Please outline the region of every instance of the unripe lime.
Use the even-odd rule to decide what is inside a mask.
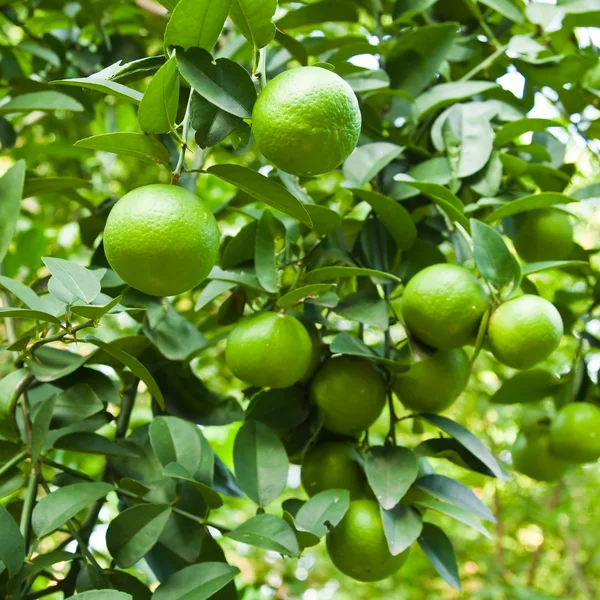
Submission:
[[[518,369],[527,369],[548,358],[559,345],[563,332],[563,323],[558,311],[549,301],[534,295],[526,294],[507,301],[498,307],[492,314],[489,321],[487,335],[489,346],[494,356],[505,365]]]
[[[358,499],[364,495],[366,477],[355,457],[356,450],[346,443],[340,442],[330,442],[318,445],[307,453],[302,463],[301,478],[302,484],[308,495],[312,496],[322,491],[332,489],[345,489],[349,491],[351,499]]]
[[[242,321],[231,331],[227,340],[226,355],[227,364],[236,377],[247,383],[259,387],[286,388],[299,381],[309,367],[312,349],[310,337],[303,325],[296,319],[290,316],[271,312],[265,312]]]
[[[329,532],[326,539],[328,553],[333,563],[342,573],[359,581],[366,582],[378,581],[386,578],[398,571],[407,559],[409,551],[407,550],[394,557],[390,552],[384,531],[378,503],[372,500],[363,499],[351,502],[348,511],[340,523]]]
[[[311,383],[310,394],[312,400],[320,409],[324,416],[324,426],[332,432],[344,435],[356,435],[371,426],[380,415],[386,400],[386,386],[382,376],[369,361],[354,357],[343,355],[328,360],[320,367]]]
[[[410,368],[408,372],[399,374],[396,380],[394,388],[399,399],[407,409],[417,412],[441,412],[448,408],[462,392],[468,383],[470,372],[470,362],[466,353],[462,348],[453,350],[441,350],[421,361],[414,363]]]
[[[330,171],[338,167],[353,151],[358,141],[361,125],[361,115],[357,99],[352,89],[339,75],[319,67],[300,67],[283,72],[267,84],[254,106],[252,118],[252,127],[259,149],[265,157],[283,171],[300,176],[312,176]]]
[[[562,459],[578,463],[593,462],[600,458],[600,408],[593,404],[585,402],[575,402],[566,405],[558,412],[550,427],[550,447],[553,454]]]
[[[161,184],[153,184],[134,189],[121,198],[112,209],[107,220],[104,232],[104,249],[109,264],[127,284],[147,294],[161,296],[175,295],[192,289],[204,280],[215,264],[218,256],[219,232],[215,218],[210,211],[195,194],[181,187]]]
[[[514,468],[518,471],[538,481],[556,481],[560,479],[572,464],[553,455],[550,449],[550,439],[547,431],[542,432],[536,431],[528,434],[520,432],[511,450]]]
[[[407,284],[402,301],[402,314],[408,328],[419,340],[436,348],[448,350],[461,347],[473,341],[477,333],[481,319],[488,305],[488,299],[478,279],[469,271],[461,266],[446,264],[437,264],[426,268],[415,275]]]
[[[516,234],[513,243],[520,257],[529,262],[569,259],[574,249],[573,230],[569,215],[557,209],[540,209],[527,212],[517,220]]]

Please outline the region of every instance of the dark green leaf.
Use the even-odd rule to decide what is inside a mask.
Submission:
[[[494,144],[497,149],[504,146],[525,133],[535,131],[542,131],[550,127],[556,127],[565,128],[560,122],[539,118],[525,118],[520,120],[510,122],[504,125],[496,132]]]
[[[277,21],[277,26],[282,30],[303,27],[326,22],[357,22],[359,19],[359,13],[356,5],[342,0],[323,0],[323,1],[300,7],[295,10],[291,10],[285,15]]]
[[[93,432],[74,432],[59,437],[53,444],[54,449],[61,449],[81,453],[120,457],[137,457],[138,455],[127,448],[114,441]]]
[[[322,235],[328,235],[336,231],[342,222],[342,218],[340,214],[328,207],[314,204],[305,204],[304,206],[309,215],[312,222],[312,225],[316,232]]]
[[[222,562],[206,562],[190,566],[182,569],[170,576],[165,582],[161,584],[152,596],[152,600],[205,600],[212,597],[234,579],[239,572],[237,568]]]
[[[365,469],[368,481],[379,503],[385,510],[389,510],[399,503],[418,476],[419,471],[418,458],[412,451],[406,448],[397,446],[372,446],[367,454]]]
[[[343,297],[334,310],[338,314],[346,318],[384,330],[388,329],[389,323],[389,310],[387,302],[378,296],[375,290],[365,291],[353,293]]]
[[[430,439],[420,443],[414,450],[415,454],[420,457],[433,457],[446,459],[462,467],[491,477],[495,477],[494,473],[482,462],[455,439],[446,437],[439,437]]]
[[[173,55],[158,71],[148,85],[138,109],[138,118],[141,129],[148,133],[156,134],[170,132],[174,125],[177,112],[179,97],[179,77],[176,59]]]
[[[70,310],[74,314],[90,320],[97,321],[117,306],[122,298],[121,295],[107,303],[102,305],[72,306]]]
[[[101,134],[80,140],[73,145],[87,149],[131,156],[148,163],[161,163],[165,165],[169,165],[169,153],[167,149],[163,144],[153,137],[138,133],[126,132],[111,133]]]
[[[196,92],[192,91],[192,97],[190,107],[190,125],[196,132],[195,139],[199,146],[203,148],[210,147],[215,145],[223,140],[235,130],[241,122],[241,118],[219,108],[204,98]]]
[[[60,324],[62,322],[56,317],[48,313],[38,310],[33,310],[22,308],[14,308],[0,307],[0,318],[12,318],[47,322],[56,324]]]
[[[272,430],[261,422],[252,420],[246,422],[236,435],[233,454],[236,478],[240,486],[253,501],[260,506],[265,506],[275,499],[283,490],[287,482],[288,464],[288,457],[282,442]]]
[[[214,509],[219,508],[223,505],[223,501],[217,492],[213,490],[207,485],[199,481],[195,478],[179,463],[170,463],[163,469],[163,473],[165,476],[191,483],[201,495],[209,508]]]
[[[49,432],[50,425],[54,410],[57,396],[51,396],[42,403],[38,408],[32,421],[31,432],[31,446],[30,450],[32,463],[36,463],[44,446]]]
[[[523,23],[525,19],[521,8],[514,3],[513,0],[480,0],[481,3],[495,10],[507,18],[517,23]]]
[[[482,534],[489,539],[492,539],[488,530],[469,512],[449,503],[426,499],[421,499],[416,503],[420,506],[433,510],[450,517],[472,528]]]
[[[11,372],[5,376],[0,381],[0,435],[9,440],[19,439],[19,433],[16,426],[15,413],[16,403],[18,399],[16,392],[31,375],[27,369],[23,368]]]
[[[201,446],[197,426],[190,422],[176,417],[157,417],[150,423],[150,440],[157,457],[163,466],[173,463],[178,463],[191,474],[195,474],[200,465],[201,455]]]
[[[461,587],[455,555],[450,541],[444,532],[439,528],[429,523],[424,523],[422,532],[418,539],[419,545],[439,575],[450,585],[459,591]]]
[[[258,279],[264,289],[271,293],[277,292],[277,280],[278,276],[276,255],[275,234],[273,221],[276,220],[269,210],[265,210],[262,215],[258,223],[258,227],[256,232],[255,249],[255,271]]]
[[[57,489],[38,502],[33,510],[32,525],[34,531],[39,538],[47,535],[74,517],[81,511],[113,490],[113,486],[107,483],[99,482],[91,482],[89,483],[78,483]]]
[[[11,575],[15,575],[20,571],[25,559],[26,553],[25,542],[17,524],[9,512],[0,503],[0,539],[2,539],[0,546],[0,559],[5,565]]]
[[[417,540],[423,529],[423,523],[420,513],[410,506],[402,504],[398,504],[389,510],[380,508],[384,530],[388,544],[389,551],[392,555],[397,556],[406,550]]]
[[[352,336],[345,332],[337,335],[330,344],[330,350],[332,354],[342,354],[362,357],[368,359],[377,361],[392,371],[406,371],[409,367],[397,361],[384,358],[379,355],[357,338]]]
[[[276,305],[282,308],[287,308],[295,305],[307,298],[314,298],[329,291],[335,287],[335,284],[310,284],[290,291],[279,298]]]
[[[557,388],[561,383],[560,378],[552,372],[539,368],[532,369],[517,373],[505,381],[499,389],[491,397],[490,401],[497,404],[536,403],[550,396],[552,396],[557,392]]]
[[[260,421],[269,427],[280,429],[292,428],[300,425],[308,418],[310,408],[307,401],[304,386],[297,384],[289,388],[264,390],[255,395],[246,411],[246,420],[255,420]]]
[[[21,160],[14,164],[0,179],[0,263],[3,261],[12,239],[15,232],[20,210],[25,174],[25,161]]]
[[[271,42],[274,38],[276,30],[275,26],[272,21],[273,16],[277,7],[277,0],[233,0],[230,9],[230,17],[243,35],[253,46],[255,50],[262,48]]]
[[[230,539],[250,545],[269,550],[293,557],[299,555],[299,549],[297,540],[293,530],[287,522],[277,516],[269,514],[259,514],[232,531],[224,535]]]
[[[306,284],[320,283],[324,281],[348,277],[357,277],[361,276],[370,277],[377,280],[378,279],[389,280],[401,284],[401,280],[393,274],[375,270],[363,268],[346,266],[332,266],[315,269],[306,273],[304,280]]]
[[[350,505],[350,493],[346,490],[331,489],[320,492],[309,499],[298,511],[295,516],[295,524],[298,530],[311,533],[318,537],[322,537],[326,535],[329,529],[336,526],[344,517]]]
[[[157,542],[171,513],[170,505],[152,504],[142,504],[127,509],[111,521],[106,533],[106,542],[108,550],[115,561],[121,568],[129,568],[145,556]]]
[[[222,164],[209,167],[208,172],[233,185],[258,200],[300,221],[308,226],[312,226],[311,219],[304,206],[285,188],[276,182],[251,169],[239,165],[229,164]]]

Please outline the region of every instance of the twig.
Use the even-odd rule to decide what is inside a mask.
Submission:
[[[25,541],[26,553],[29,547],[29,543],[31,524],[31,518],[37,495],[38,481],[37,471],[32,470],[30,476],[26,493],[21,513],[20,526],[20,531]]]
[[[0,478],[11,469],[25,459],[27,455],[27,451],[20,452],[7,462],[0,467]]]
[[[135,378],[133,382],[128,386],[123,395],[121,402],[120,412],[117,418],[117,424],[115,437],[118,439],[123,439],[127,432],[132,411],[134,407],[137,393],[137,386],[139,382],[139,378]]]
[[[489,56],[476,66],[470,71],[460,78],[458,81],[466,81],[471,79],[476,74],[490,66],[494,61],[505,53],[507,48],[506,46],[499,46],[494,53]]]
[[[84,323],[49,336],[37,341],[26,350],[25,354],[31,355],[40,347],[49,343],[57,341],[63,341],[67,336],[76,334],[80,330],[91,327],[95,327],[94,321],[91,319]]]
[[[182,140],[178,162],[174,171],[173,172],[171,182],[173,184],[177,184],[185,167],[185,155],[188,148],[187,140],[188,141],[190,127],[191,105],[193,94],[193,90],[190,90],[187,106],[183,121]]]

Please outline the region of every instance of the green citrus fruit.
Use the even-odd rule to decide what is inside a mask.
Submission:
[[[329,532],[326,539],[328,553],[334,565],[343,573],[359,581],[366,582],[378,581],[387,578],[399,570],[408,557],[408,550],[394,557],[390,552],[384,531],[378,503],[372,500],[362,499],[351,502],[348,511],[340,523]]]
[[[332,358],[324,363],[317,372],[311,384],[310,393],[311,399],[321,410],[324,416],[324,426],[330,431],[344,435],[355,435],[367,429],[373,424],[380,414],[386,401],[386,387],[383,377],[369,361],[345,355]]]
[[[303,383],[308,383],[318,368],[322,357],[322,344],[319,332],[314,324],[310,323],[311,324],[305,324],[306,329],[309,334],[311,341],[311,358],[309,366],[306,372],[300,380]]]
[[[253,110],[252,127],[259,149],[265,157],[283,171],[300,176],[312,176],[330,171],[338,167],[353,151],[358,141],[361,125],[361,116],[357,99],[351,88],[339,75],[319,67],[299,67],[282,73],[269,82],[259,96]]]
[[[559,210],[553,209],[541,209],[528,212],[517,219],[516,232],[513,242],[520,257],[529,262],[553,260],[564,260],[570,257],[574,249],[573,230],[569,215]]]
[[[399,399],[407,409],[417,412],[440,412],[446,409],[452,404],[465,388],[468,382],[470,374],[470,360],[463,349],[455,349],[453,350],[441,350],[421,361],[414,363],[406,373],[399,374],[396,380],[394,388]]]
[[[307,453],[302,463],[301,480],[304,488],[308,495],[312,496],[322,491],[332,489],[345,489],[349,491],[351,499],[358,499],[364,495],[365,483],[365,475],[355,458],[356,451],[348,444],[341,442],[331,442],[318,445]]]
[[[494,356],[505,365],[518,369],[527,369],[548,358],[559,345],[563,332],[563,324],[559,312],[549,301],[534,295],[527,294],[514,298],[500,305],[491,315],[487,333],[489,346]]]
[[[305,374],[310,364],[312,348],[310,337],[303,325],[293,317],[272,312],[265,312],[242,321],[231,331],[227,340],[226,355],[227,364],[236,377],[247,383],[259,387],[284,388],[294,385]]]
[[[463,346],[473,341],[477,333],[481,319],[488,305],[488,299],[478,279],[469,271],[461,266],[445,264],[437,264],[428,267],[416,274],[408,283],[404,292],[402,302],[402,312],[407,328],[421,341],[436,348],[449,350]]]
[[[433,13],[436,20],[441,21],[453,21],[465,25],[471,24],[477,21],[477,19],[465,1],[466,0],[440,0],[433,6]]]
[[[526,433],[521,431],[518,436],[511,450],[514,469],[538,481],[557,481],[562,477],[572,464],[553,455],[550,449],[550,439],[547,431],[543,432]]]
[[[574,462],[593,462],[600,458],[600,408],[593,404],[584,402],[575,402],[566,405],[558,412],[550,427],[550,447],[553,454],[562,459]]]
[[[215,264],[218,256],[219,232],[215,218],[210,211],[196,195],[182,187],[162,184],[154,184],[137,188],[123,196],[112,209],[107,220],[104,232],[104,248],[109,264],[128,285],[150,295],[165,296],[175,295],[190,290],[204,280]]]

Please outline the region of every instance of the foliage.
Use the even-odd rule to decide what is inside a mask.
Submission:
[[[259,598],[264,593],[299,599],[311,587],[319,598],[423,598],[452,598],[457,593],[432,574],[430,563],[446,582],[476,598],[593,598],[598,570],[594,468],[572,469],[554,491],[507,475],[516,425],[546,426],[556,408],[575,400],[597,401],[598,334],[593,253],[600,247],[594,228],[581,227],[569,260],[521,263],[510,240],[521,214],[548,206],[588,219],[596,208],[600,186],[587,185],[598,166],[599,56],[589,37],[600,24],[597,0],[561,0],[558,5],[520,0],[464,0],[468,13],[458,9],[459,0],[321,0],[314,1],[218,0],[108,0],[0,2],[0,145],[0,279],[3,325],[0,335],[0,596],[15,599],[75,597],[100,600],[202,598]],[[369,484],[380,501],[387,544],[394,555],[414,544],[411,558],[399,574],[374,586],[359,587],[333,570],[318,542],[344,515],[349,503],[343,490],[321,492],[308,501],[296,498],[297,462],[323,432],[319,412],[308,402],[304,383],[287,394],[242,387],[224,364],[224,338],[245,313],[281,309],[318,327],[327,355],[346,354],[371,360],[387,378],[388,408],[359,444]],[[495,361],[485,346],[486,317],[469,355],[475,367],[468,391],[447,416],[403,413],[391,393],[393,377],[429,352],[402,327],[400,303],[405,284],[423,267],[445,261],[463,264],[486,281],[494,306],[520,290],[549,298],[560,310],[567,332],[558,351],[534,369],[516,374]],[[105,260],[101,235],[109,210],[126,191],[155,182],[179,184],[204,198],[217,218],[222,236],[218,265],[198,288],[174,298],[154,298],[127,287]],[[251,135],[252,107],[266,82],[285,69],[316,63],[341,75],[358,95],[363,123],[359,146],[338,171],[302,180],[271,167],[260,155]],[[440,18],[442,3],[452,5],[461,23]],[[490,536],[485,523],[496,523],[495,543],[475,536]],[[522,415],[512,403],[531,403]]]

